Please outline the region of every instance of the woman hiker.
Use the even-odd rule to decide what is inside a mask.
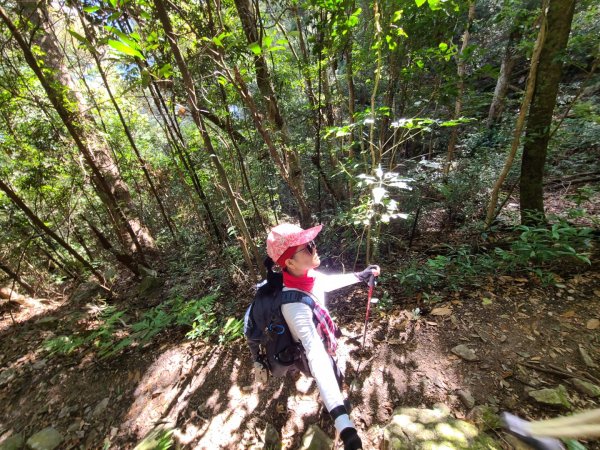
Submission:
[[[359,273],[337,274],[325,274],[314,270],[321,264],[314,240],[322,228],[322,224],[305,230],[293,224],[280,224],[271,230],[267,239],[267,252],[270,258],[282,268],[284,289],[281,310],[294,340],[301,343],[304,349],[311,373],[315,380],[325,407],[331,416],[343,442],[345,450],[353,450],[362,449],[361,440],[351,420],[341,392],[341,375],[333,358],[337,345],[336,340],[339,331],[330,317],[325,304],[325,293],[362,281],[367,283],[371,277],[380,275],[380,267],[373,265]],[[314,311],[306,304],[297,300],[291,303],[286,303],[285,296],[309,296],[316,304]],[[255,376],[257,380],[266,380],[267,370],[259,363],[255,363]]]

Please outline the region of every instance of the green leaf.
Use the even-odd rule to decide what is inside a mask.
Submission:
[[[68,30],[68,33],[80,42],[84,44],[88,44],[88,42],[86,38],[80,34],[71,29]]]
[[[110,39],[108,41],[108,45],[120,53],[130,56],[139,57],[140,59],[144,59],[143,55],[137,50],[133,48],[121,41],[118,41]]]
[[[263,39],[262,44],[263,48],[269,48],[271,45],[273,41],[273,38],[270,36],[265,36]]]
[[[572,439],[567,439],[569,440],[564,440],[568,450],[586,450],[586,447],[577,441]]]
[[[269,47],[267,50],[268,52],[272,52],[284,50],[287,48],[285,47],[280,45],[276,45],[276,46]]]
[[[98,6],[88,6],[83,8],[83,11],[87,13],[93,13],[99,10],[101,8]]]
[[[139,33],[133,33],[130,35],[126,34],[114,27],[110,26],[105,26],[105,29],[117,35],[123,43],[136,50],[141,52],[141,48],[138,42],[140,38]]]
[[[262,50],[258,42],[254,42],[250,44],[249,44],[248,48],[256,55],[260,55],[262,52]]]
[[[223,40],[227,37],[231,35],[231,33],[229,32],[223,32],[218,35],[212,38],[212,42],[218,47],[223,47]]]
[[[446,52],[446,51],[448,48],[448,44],[444,43],[446,42],[441,42],[438,47],[439,47],[439,48],[442,52]]]
[[[173,74],[172,65],[168,63],[167,63],[160,67],[158,71],[158,75],[163,78],[168,78]]]
[[[415,2],[418,8],[419,7],[420,7],[424,4],[426,0],[415,0]]]
[[[429,8],[432,10],[437,10],[441,9],[441,8],[440,4],[439,6],[440,0],[427,0],[428,2]]]

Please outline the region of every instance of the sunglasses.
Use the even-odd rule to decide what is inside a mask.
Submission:
[[[298,253],[302,252],[303,251],[307,251],[312,255],[313,255],[316,249],[316,245],[314,241],[315,240],[312,240],[307,243],[306,242],[306,247],[302,249],[295,252],[293,256],[294,256]]]

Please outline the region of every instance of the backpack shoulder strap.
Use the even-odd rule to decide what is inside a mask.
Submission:
[[[315,301],[310,293],[302,290],[290,288],[283,288],[281,296],[281,304],[301,303],[308,305],[313,311],[315,307]]]

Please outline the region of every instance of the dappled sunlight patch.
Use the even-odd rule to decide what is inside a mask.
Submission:
[[[9,312],[3,312],[0,321],[0,333],[10,329],[13,325],[13,317],[15,323],[21,324],[30,321],[34,323],[44,318],[42,316],[52,312],[64,306],[64,301],[56,301],[44,298],[33,298],[24,296],[20,296],[18,300],[13,300],[10,302],[18,303],[19,307],[17,310],[12,310],[12,318]],[[2,299],[0,305],[9,307],[7,300]]]
[[[487,435],[478,431],[474,425],[464,421],[456,419],[450,415],[450,410],[444,405],[435,405],[433,409],[413,408],[400,408],[394,412],[391,422],[384,428],[382,449],[409,448],[436,449],[464,449],[469,448],[490,449],[498,449],[502,448]]]
[[[314,379],[310,377],[302,376],[300,377],[299,377],[295,384],[297,391],[303,394],[307,394],[313,386],[314,384]]]
[[[175,400],[179,393],[177,386],[183,375],[187,374],[192,368],[192,360],[186,352],[188,345],[183,345],[169,349],[160,355],[156,361],[145,371],[133,394],[134,401],[125,419],[125,427],[134,430],[139,437],[146,434],[158,420],[167,420],[170,418],[165,416],[168,412],[169,405]],[[177,402],[179,407],[186,406],[183,401]]]
[[[317,415],[319,411],[321,403],[320,399],[316,393],[311,395],[299,393],[295,395],[288,396],[284,411],[282,407],[282,412],[293,411],[293,414],[290,414],[283,428],[287,433],[283,436],[288,438],[299,432],[301,433],[306,429],[309,424],[316,422]],[[301,379],[306,377],[302,376]]]

